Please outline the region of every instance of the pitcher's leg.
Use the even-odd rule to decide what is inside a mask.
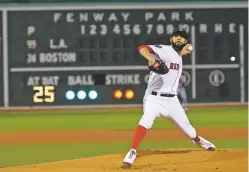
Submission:
[[[190,124],[189,120],[186,115],[184,109],[179,105],[181,107],[170,108],[170,113],[169,117],[172,122],[188,137],[191,139],[195,139],[197,137],[197,133],[195,128]]]
[[[144,113],[140,120],[135,132],[130,151],[127,153],[123,161],[124,164],[129,165],[133,164],[133,163],[136,158],[136,151],[143,139],[147,132],[147,130],[151,128],[154,122],[155,118],[159,116],[159,111],[157,110],[161,109],[157,106],[159,106],[159,104],[155,102],[157,101],[155,96],[149,96],[146,98],[146,102],[144,105],[144,110],[143,108]]]
[[[207,150],[215,150],[215,146],[213,144],[202,137],[198,136],[196,129],[190,124],[188,117],[187,117],[185,112],[181,106],[176,103],[176,104],[171,106],[170,113],[169,117],[181,131],[191,139],[193,143]]]
[[[149,96],[146,99],[145,103],[144,101],[144,107],[143,112],[144,110],[143,116],[142,116],[136,129],[132,145],[132,149],[137,149],[139,145],[143,139],[148,129],[150,129],[152,126],[156,117],[159,116],[159,112],[158,110],[159,108],[157,103],[154,102],[157,101],[155,96]]]

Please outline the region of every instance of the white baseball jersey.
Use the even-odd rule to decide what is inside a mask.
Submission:
[[[171,46],[167,45],[149,45],[154,52],[158,55],[161,60],[163,60],[169,69],[168,73],[164,75],[160,75],[153,72],[150,73],[150,75],[147,87],[148,90],[152,90],[157,92],[164,93],[177,94],[177,90],[179,82],[179,79],[182,73],[182,58]]]

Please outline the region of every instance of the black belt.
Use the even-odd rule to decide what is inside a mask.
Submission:
[[[160,96],[165,97],[174,97],[176,95],[172,94],[166,93],[161,93]],[[151,94],[156,96],[158,93],[154,91],[153,90]]]

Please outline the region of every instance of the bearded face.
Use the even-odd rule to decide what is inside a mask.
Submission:
[[[183,50],[181,49],[187,44],[187,40],[185,35],[183,35],[185,34],[180,32],[178,33],[173,34],[170,40],[172,47],[177,51]]]

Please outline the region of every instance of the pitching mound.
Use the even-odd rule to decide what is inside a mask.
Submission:
[[[6,172],[100,172],[98,171],[114,172],[118,171],[147,172],[157,171],[170,172],[233,172],[237,171],[242,172],[247,172],[248,153],[248,149],[219,149],[215,151],[210,152],[200,149],[171,149],[167,150],[147,150],[138,152],[138,156],[133,167],[127,168],[121,168],[124,154],[117,154],[109,155],[65,161],[56,162],[39,164],[22,166],[17,167],[13,167],[1,169],[1,171]]]

